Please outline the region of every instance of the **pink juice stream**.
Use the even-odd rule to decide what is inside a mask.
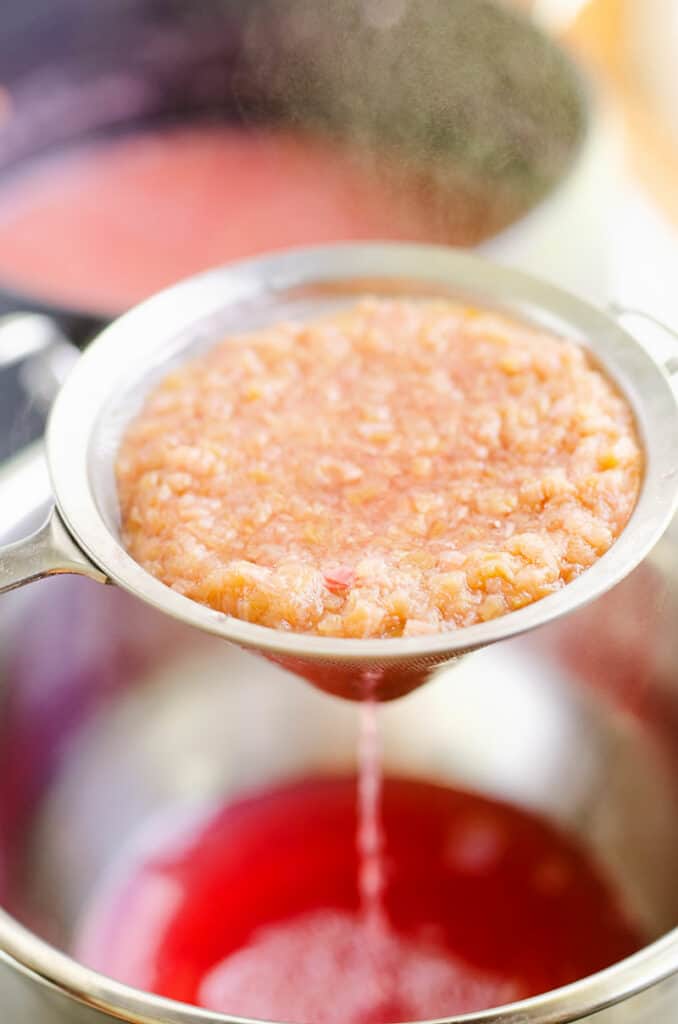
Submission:
[[[362,917],[368,942],[376,935],[382,934],[386,926],[384,895],[386,881],[383,826],[381,812],[382,782],[382,768],[378,705],[372,698],[362,702],[360,713],[360,732],[358,754],[358,822],[357,841],[359,868],[358,879]]]
[[[385,844],[382,817],[382,797],[383,777],[378,706],[374,699],[363,700],[360,710],[360,724],[358,754],[358,827],[357,831],[358,883],[360,902],[360,912],[365,956],[371,975],[380,985],[375,1000],[376,1006],[381,1006],[383,1019],[388,1019],[389,993],[388,981],[396,967],[394,951],[388,941],[390,932],[385,902],[386,873]]]

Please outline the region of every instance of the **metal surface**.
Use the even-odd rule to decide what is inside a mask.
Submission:
[[[667,336],[674,351],[664,361],[665,368],[670,375],[675,375],[678,371],[678,331],[672,328],[656,317],[644,310],[628,307],[617,302],[608,307],[617,320],[636,319],[657,328]]]
[[[0,821],[0,846],[16,851],[24,868],[14,890],[13,913],[0,916],[0,1019],[8,1024],[103,1024],[114,1021],[193,1024],[229,1019],[166,1003],[84,971],[66,957],[73,921],[109,862],[146,816],[191,793],[219,797],[284,775],[349,766],[354,745],[350,706],[320,697],[270,666],[206,637],[195,651],[196,637],[160,618],[121,591],[62,577],[3,598],[0,619],[0,761],[1,805],[20,805],[20,821],[12,831]],[[587,610],[532,636],[527,645],[543,640],[549,657],[522,665],[512,686],[506,678],[514,642],[473,658],[402,704],[386,709],[404,721],[388,725],[387,759],[393,770],[458,781],[542,809],[593,842],[603,861],[625,876],[625,890],[657,936],[677,920],[675,883],[678,859],[672,786],[676,779],[678,649],[676,636],[678,540],[674,529],[633,576]],[[102,3],[28,0],[4,12],[3,72],[16,106],[1,154],[11,162],[117,123],[129,125],[149,97],[165,113],[214,111],[225,52],[205,11],[221,15],[245,9],[239,1],[177,4],[112,0]],[[489,1016],[499,1024],[558,1024],[575,1018],[597,1024],[674,1024],[678,1016],[678,939],[673,935],[595,982]],[[31,529],[38,524],[49,496],[43,457],[38,446],[14,462],[9,480],[0,475],[0,538],[15,539],[22,516]],[[556,269],[579,249],[580,230],[563,246],[561,232],[575,222],[570,208],[561,210],[557,228],[539,206],[528,222],[509,229],[507,259],[514,261],[527,246],[532,260]],[[637,674],[630,690],[658,712],[647,724],[623,708],[625,672]],[[577,192],[578,224],[598,211],[610,188],[609,173],[595,196]],[[579,278],[586,282],[599,270],[594,240],[576,260]],[[6,309],[26,309],[24,298],[2,294]],[[191,27],[196,13],[206,27],[204,48]],[[178,30],[192,63],[169,44]],[[119,84],[123,75],[130,106],[121,111]],[[602,702],[587,700],[590,687],[600,687]],[[173,24],[169,36],[154,15]]]
[[[289,251],[216,270],[170,288],[119,319],[99,336],[73,369],[56,401],[48,424],[47,455],[58,511],[69,533],[101,575],[177,619],[269,656],[328,691],[350,697],[362,696],[367,679],[381,699],[399,696],[424,682],[441,663],[546,623],[590,601],[625,577],[648,553],[670,521],[678,492],[678,409],[668,376],[635,340],[606,315],[548,284],[455,250],[429,246],[362,244]],[[378,640],[331,639],[279,631],[239,620],[185,598],[148,574],[126,553],[119,539],[117,498],[113,465],[122,430],[138,409],[146,391],[166,369],[211,344],[230,330],[243,331],[284,317],[309,317],[365,294],[451,295],[502,308],[555,330],[590,348],[634,407],[645,450],[645,476],[636,509],[620,538],[600,561],[564,589],[525,608],[483,624],[425,637]],[[47,571],[70,571],[73,559],[39,561],[44,548],[30,539],[25,582]],[[22,581],[15,569],[7,581],[13,588]],[[16,567],[20,549],[13,548],[12,561]]]
[[[68,956],[76,922],[93,889],[147,821],[189,801],[228,799],[281,778],[351,768],[355,747],[355,709],[348,703],[328,700],[264,661],[172,623],[116,588],[93,588],[87,581],[62,577],[37,588],[5,595],[0,620],[0,766],[0,808],[18,808],[0,827],[0,878],[10,886],[12,913],[0,913],[0,1010],[11,1024],[103,1024],[108,1020],[150,1024],[224,1024],[229,1018],[172,1003],[126,988],[83,968]],[[472,657],[404,701],[383,710],[387,769],[401,774],[463,785],[534,808],[580,834],[619,884],[630,908],[657,940],[632,959],[561,991],[465,1019],[476,1024],[563,1024],[574,1019],[597,1024],[674,1024],[678,1011],[678,911],[678,633],[678,524],[673,525],[646,561],[621,584],[586,608],[522,639],[499,645]],[[10,503],[37,525],[48,492],[41,449],[38,445],[0,475],[0,510]]]
[[[0,316],[0,334],[2,342],[0,348],[0,370],[30,358],[38,354],[44,354],[46,350],[61,343],[67,343],[56,322],[49,317],[35,313],[18,314]]]
[[[86,576],[100,583],[108,582],[106,575],[90,562],[74,542],[65,528],[57,511],[53,509],[45,523],[26,539],[22,539],[0,549],[0,569],[1,591],[6,592],[33,581],[54,575],[67,573]]]
[[[11,314],[0,318],[0,370],[21,363],[21,373],[33,401],[47,410],[79,357],[78,349],[67,339],[57,321],[43,314],[28,312]],[[81,574],[103,583],[108,582],[106,577],[86,558],[65,529],[57,512],[53,508],[43,515],[44,522],[32,533],[20,535],[0,550],[0,592],[8,591],[27,582],[61,573]],[[0,536],[8,538],[24,519],[30,521],[34,513],[50,503],[50,486],[41,442],[35,442],[3,468],[0,502]]]
[[[0,535],[5,545],[28,536],[44,522],[52,504],[50,484],[42,441],[36,441],[10,460],[2,464],[0,470]]]
[[[221,1024],[232,1019],[128,989],[86,969],[68,956],[83,908],[148,827],[193,807],[210,806],[286,779],[352,769],[358,716],[354,705],[330,700],[260,659],[169,622],[116,588],[92,588],[86,581],[62,578],[43,588],[8,595],[3,621],[5,665],[0,681],[5,710],[0,737],[3,764],[26,764],[24,774],[0,778],[0,803],[13,798],[18,814],[0,838],[0,859],[18,866],[6,869],[12,912],[0,915],[0,1007],[10,1024],[97,1024],[110,1020],[150,1024]],[[481,652],[405,700],[382,708],[385,760],[388,772],[471,788],[534,809],[578,834],[618,884],[626,903],[654,941],[634,957],[598,975],[541,997],[463,1018],[475,1024],[558,1024],[579,1019],[598,1024],[674,1024],[678,1011],[678,934],[671,930],[678,921],[678,636],[678,529],[674,526],[647,561],[616,589],[584,610],[525,638]],[[77,637],[67,628],[74,618],[81,628]]]
[[[0,312],[9,307],[18,311],[0,317],[0,461],[15,455],[18,448],[40,437],[44,431],[45,416],[58,389],[79,354],[78,349],[70,342],[70,337],[78,337],[81,342],[94,333],[91,318],[65,314],[64,311],[36,312],[34,303],[28,297],[11,299],[0,287]],[[0,510],[0,520],[7,514],[5,510]],[[101,321],[98,330],[105,325]]]

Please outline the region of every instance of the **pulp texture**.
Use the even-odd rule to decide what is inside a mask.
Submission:
[[[433,300],[369,299],[312,323],[279,323],[241,337],[228,337],[202,357],[172,372],[154,389],[124,437],[116,464],[124,541],[132,556],[157,578],[188,597],[239,618],[278,629],[352,638],[410,636],[468,626],[517,610],[564,587],[604,554],[623,530],[638,497],[643,461],[631,408],[580,346],[494,312]]]

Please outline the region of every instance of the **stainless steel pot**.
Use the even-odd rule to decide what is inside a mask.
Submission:
[[[125,988],[85,969],[67,956],[74,927],[92,890],[121,849],[151,815],[166,811],[179,801],[237,797],[243,791],[284,778],[349,766],[355,751],[355,709],[315,692],[285,672],[158,616],[121,592],[62,577],[48,581],[35,593],[4,596],[0,643],[3,659],[0,730],[0,897],[7,911],[0,915],[0,1007],[7,1008],[12,1024],[120,1019],[132,1022],[188,1022],[229,1020]],[[548,1024],[583,1019],[670,1024],[678,1011],[678,932],[678,894],[674,882],[678,851],[678,639],[672,626],[678,600],[678,580],[675,573],[678,524],[673,525],[653,553],[630,577],[592,605],[521,640],[504,643],[468,659],[416,693],[384,710],[387,769],[426,779],[455,782],[535,808],[579,833],[617,882],[629,906],[656,940],[633,958],[560,991],[467,1019],[508,1024]],[[39,448],[0,476],[0,510],[39,510],[50,492]],[[46,353],[61,352],[64,341],[56,334]],[[45,328],[45,321],[30,319],[14,325]],[[31,523],[13,524],[22,535]]]
[[[87,971],[67,956],[73,926],[90,892],[122,845],[148,817],[184,799],[232,795],[276,779],[350,764],[355,746],[355,709],[319,694],[272,666],[168,623],[123,593],[61,578],[48,581],[36,592],[4,596],[0,621],[0,898],[7,912],[0,914],[0,1020],[13,1024],[71,1024],[112,1020],[151,1024],[228,1020],[132,991]],[[573,619],[484,653],[385,711],[387,765],[417,777],[454,781],[531,806],[575,829],[596,851],[656,940],[635,958],[565,990],[470,1019],[507,1024],[553,1024],[577,1019],[606,1024],[672,1024],[678,1016],[678,958],[676,868],[678,861],[678,707],[676,613],[678,528],[674,527],[651,556],[626,582]],[[107,106],[109,75],[91,77],[109,40],[135,64],[158,18],[184,25],[197,6],[215,14],[237,12],[237,4],[100,3],[116,32],[93,33],[92,4],[28,0],[3,15],[4,75],[22,82],[20,114],[45,95],[45,79],[28,81],[31,67],[54,72],[48,88],[53,113],[39,121],[17,119],[2,152],[6,166],[35,154],[37,138],[56,146],[100,126],[129,124],[130,112]],[[13,508],[39,507],[48,492],[39,450],[22,457],[21,473],[0,479],[0,540],[25,533],[29,523],[14,524]],[[186,108],[200,101],[199,79],[188,69],[165,93],[167,64],[153,64],[148,98],[163,98],[163,110],[140,110],[140,116],[168,113],[167,96]],[[506,236],[506,259],[543,259],[544,219],[534,235],[513,228]],[[579,142],[565,170],[583,173],[594,188],[592,150]],[[581,210],[582,189],[570,188],[554,191],[562,223],[573,223],[570,202]],[[98,80],[97,110],[107,116],[93,125],[80,102]],[[92,60],[72,64],[84,78],[58,78],[78,48]],[[590,274],[579,258],[573,271],[584,282]],[[554,272],[563,245],[551,254]],[[548,238],[562,237],[549,226]]]
[[[123,593],[75,579],[56,578],[32,592],[16,592],[3,598],[2,717],[0,727],[0,886],[8,912],[0,914],[0,1007],[7,1024],[71,1024],[118,1019],[139,1024],[224,1022],[229,1019],[133,991],[86,970],[67,956],[73,927],[93,887],[124,844],[149,817],[184,801],[228,797],[276,780],[351,765],[355,748],[356,712],[352,705],[326,697],[275,667],[166,620]],[[454,782],[534,808],[572,829],[593,849],[655,941],[631,959],[559,991],[467,1019],[500,1024],[552,1024],[581,1019],[603,1024],[673,1024],[678,1012],[678,891],[675,881],[678,864],[678,636],[673,625],[678,611],[678,525],[673,526],[650,558],[623,583],[590,607],[525,639],[510,642],[474,656],[413,695],[384,709],[386,767],[416,777]],[[38,452],[25,478],[36,503],[41,490]]]

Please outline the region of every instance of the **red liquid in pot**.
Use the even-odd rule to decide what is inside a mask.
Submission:
[[[170,997],[238,1015],[317,1024],[365,1024],[440,1016],[485,1008],[560,986],[611,964],[639,948],[643,938],[622,911],[616,895],[584,851],[550,825],[515,808],[463,792],[419,782],[391,779],[384,782],[382,812],[385,841],[383,919],[367,929],[358,883],[356,782],[352,779],[321,779],[294,783],[256,795],[205,816],[152,832],[100,891],[80,929],[76,954],[91,966],[122,981]]]
[[[47,160],[0,188],[0,277],[15,286],[79,306],[117,312],[183,277],[237,258],[287,246],[353,239],[475,241],[488,227],[477,212],[471,225],[464,201],[453,217],[430,201],[429,189],[404,171],[387,172],[370,157],[327,139],[288,132],[197,126],[170,131],[132,135]]]

